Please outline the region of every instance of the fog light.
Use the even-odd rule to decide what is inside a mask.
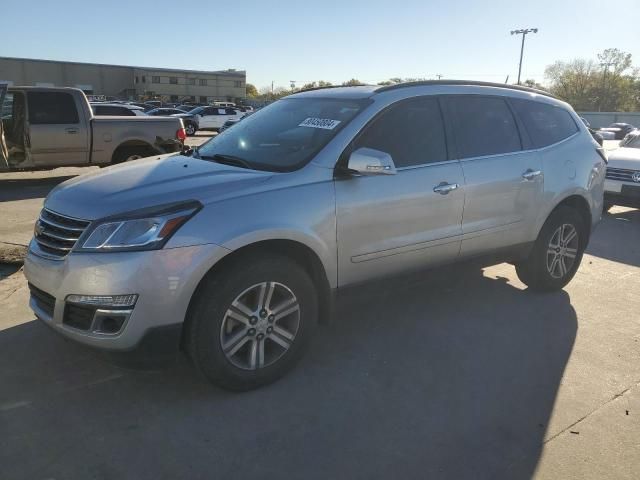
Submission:
[[[95,314],[93,325],[93,331],[98,333],[107,334],[115,334],[119,332],[130,315],[130,311],[115,311],[97,310]]]
[[[137,294],[120,295],[77,295],[73,294],[67,296],[66,301],[70,303],[89,305],[93,305],[101,307],[120,308],[130,308],[134,306],[137,300],[138,296]]]

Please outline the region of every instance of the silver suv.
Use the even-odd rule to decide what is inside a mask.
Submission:
[[[213,383],[235,390],[250,389],[276,380],[300,358],[318,321],[330,317],[336,292],[347,285],[487,254],[498,261],[514,262],[519,278],[533,290],[561,290],[576,273],[592,229],[601,218],[606,158],[570,105],[538,91],[503,85],[471,82],[439,81],[381,87],[369,86],[320,89],[289,96],[261,110],[187,155],[162,156],[127,163],[67,181],[50,193],[37,223],[24,268],[31,287],[31,307],[39,318],[66,337],[99,349],[142,356],[186,350],[196,365]]]

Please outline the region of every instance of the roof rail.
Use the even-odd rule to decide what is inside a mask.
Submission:
[[[549,92],[519,85],[511,85],[507,84],[481,81],[465,80],[428,80],[424,81],[406,82],[387,86],[383,86],[375,90],[376,93],[416,86],[460,85],[471,86],[481,86],[503,88],[538,94],[553,98],[557,98]]]
[[[365,84],[362,84],[358,85],[335,85],[319,86],[310,88],[302,89],[302,88],[298,91],[294,92],[296,93],[300,93],[319,90],[329,89],[342,88],[357,87],[368,86],[372,86],[370,85]]]

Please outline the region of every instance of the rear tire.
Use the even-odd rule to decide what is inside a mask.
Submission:
[[[286,257],[262,254],[246,257],[204,280],[203,285],[199,289],[189,316],[186,335],[188,352],[198,370],[213,383],[225,389],[236,391],[246,391],[274,382],[291,369],[303,355],[316,327],[318,311],[318,298],[315,287],[309,275],[296,263]]]
[[[579,267],[587,242],[587,229],[579,212],[570,207],[563,206],[556,209],[549,217],[542,228],[528,257],[523,261],[516,263],[516,271],[519,279],[533,291],[551,291],[560,290],[570,282]]]
[[[149,147],[121,147],[115,151],[112,160],[111,164],[117,164],[147,157],[156,154]]]
[[[193,136],[196,134],[197,130],[197,128],[195,124],[191,122],[189,122],[185,124],[185,131],[188,137],[189,136]]]

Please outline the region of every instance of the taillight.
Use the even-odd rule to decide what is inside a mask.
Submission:
[[[187,137],[186,132],[184,128],[181,128],[177,130],[176,134],[176,138],[182,142],[183,142],[183,144]]]
[[[608,159],[606,155],[606,153],[603,147],[596,147],[596,150],[600,157],[604,160],[605,164],[608,164]]]

